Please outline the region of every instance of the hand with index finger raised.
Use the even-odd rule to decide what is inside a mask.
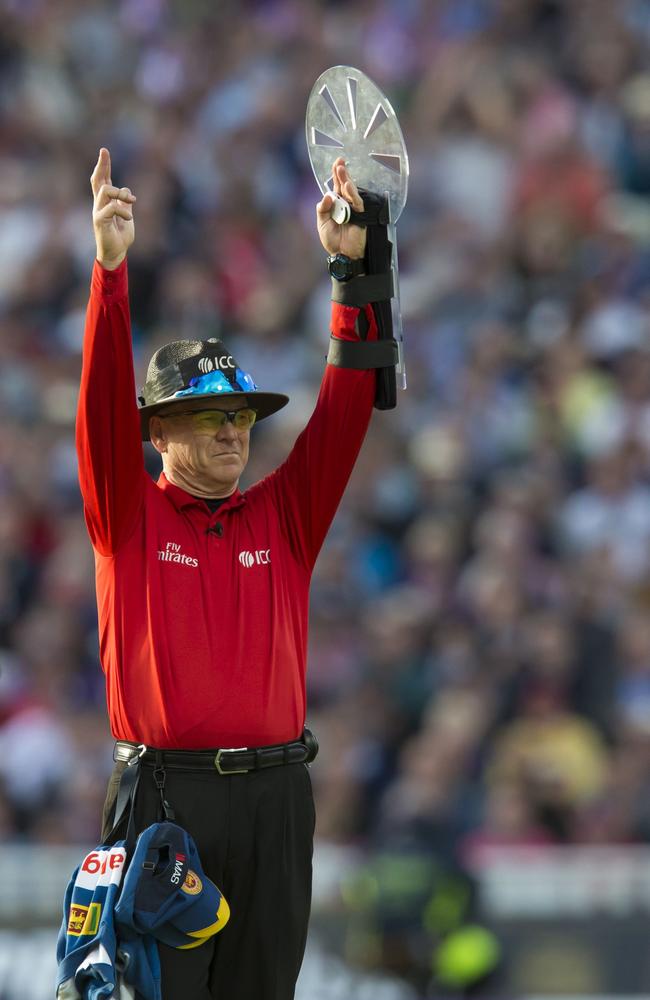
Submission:
[[[127,187],[117,188],[112,184],[110,152],[105,148],[101,148],[90,180],[94,197],[93,214],[93,222],[97,251],[97,259],[104,268],[111,270],[117,267],[124,259],[128,249],[134,239],[133,204],[136,198]]]

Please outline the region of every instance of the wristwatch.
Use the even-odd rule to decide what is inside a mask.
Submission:
[[[365,273],[365,265],[363,259],[353,259],[341,253],[334,255],[328,255],[327,260],[329,274],[338,281],[345,282],[353,278],[361,275]]]

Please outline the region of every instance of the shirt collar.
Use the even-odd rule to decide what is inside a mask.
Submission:
[[[203,500],[192,495],[185,490],[167,480],[165,474],[161,473],[157,481],[157,485],[173,503],[178,511],[191,506],[198,506],[209,511]],[[218,512],[220,516],[227,510],[235,509],[245,504],[246,498],[240,490],[236,489],[234,493],[224,501]]]

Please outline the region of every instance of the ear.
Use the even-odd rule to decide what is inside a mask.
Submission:
[[[155,449],[162,454],[166,453],[168,449],[168,443],[165,434],[163,422],[159,417],[154,415],[150,418],[149,425],[150,440]]]

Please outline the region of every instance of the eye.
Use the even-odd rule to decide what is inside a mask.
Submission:
[[[218,410],[209,410],[205,411],[199,411],[193,415],[193,422],[196,429],[203,430],[207,430],[211,431],[220,429],[226,423],[226,414]]]
[[[250,408],[245,408],[236,412],[234,419],[234,423],[237,429],[242,430],[249,429],[255,423],[256,415],[256,411]]]

